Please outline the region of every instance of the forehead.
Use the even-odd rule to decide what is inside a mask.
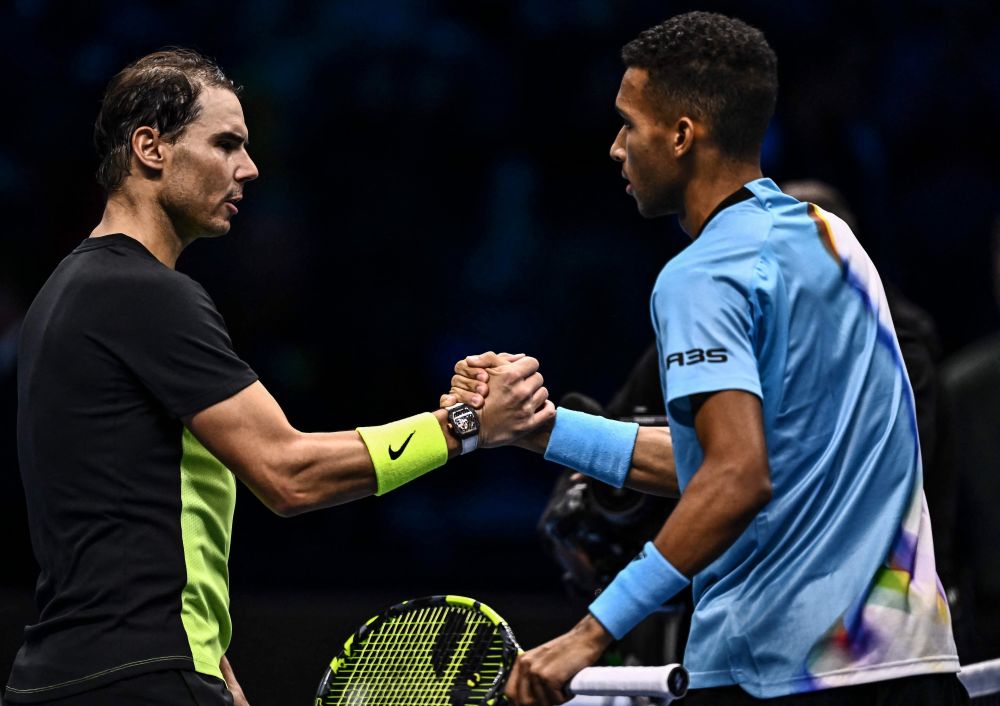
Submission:
[[[647,117],[658,121],[675,112],[675,107],[663,93],[649,86],[650,77],[647,69],[636,67],[629,67],[624,73],[616,100],[616,108],[621,112],[633,118],[642,117]]]
[[[628,110],[640,110],[648,105],[645,88],[649,79],[648,73],[646,69],[629,66],[623,75],[616,101],[616,105],[619,109]]]
[[[198,99],[201,110],[196,120],[189,124],[187,132],[200,132],[213,133],[223,131],[234,132],[246,136],[247,132],[241,103],[233,91],[224,88],[214,87],[205,87],[201,92]]]

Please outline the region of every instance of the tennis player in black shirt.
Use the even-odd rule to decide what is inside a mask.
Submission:
[[[180,252],[195,239],[226,234],[246,187],[259,174],[247,151],[248,134],[236,88],[214,63],[193,52],[173,49],[149,55],[126,67],[109,84],[94,131],[100,161],[98,179],[109,195],[102,220],[87,239],[61,262],[28,310],[20,338],[18,380],[18,445],[33,547],[41,570],[37,586],[38,622],[27,627],[4,694],[11,703],[216,705],[247,703],[225,657],[231,634],[227,563],[237,477],[277,514],[290,515],[386,492],[476,446],[497,446],[511,441],[555,416],[533,358],[518,358],[495,374],[488,403],[479,416],[464,404],[357,431],[307,434],[294,429],[252,370],[233,350],[224,322],[203,287],[173,269]]]

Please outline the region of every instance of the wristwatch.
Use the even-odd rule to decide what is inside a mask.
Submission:
[[[461,443],[461,455],[469,453],[477,448],[480,425],[478,416],[473,408],[463,403],[459,403],[445,408],[448,414],[449,430]]]

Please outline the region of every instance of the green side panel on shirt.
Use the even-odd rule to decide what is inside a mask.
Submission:
[[[181,525],[187,580],[182,596],[181,616],[197,671],[221,678],[220,661],[228,648],[232,632],[229,611],[229,593],[228,560],[237,486],[232,473],[217,459],[185,428],[183,434],[183,454],[181,464]]]

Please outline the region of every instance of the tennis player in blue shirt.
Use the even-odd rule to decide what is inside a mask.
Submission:
[[[567,680],[691,582],[695,606],[684,660],[692,678],[688,704],[889,704],[964,704],[948,608],[935,568],[929,519],[924,498],[913,399],[878,272],[846,224],[834,215],[784,194],[760,172],[760,147],[777,98],[776,57],[761,32],[740,21],[710,13],[692,11],[644,32],[623,48],[625,71],[615,105],[624,123],[610,150],[643,217],[677,214],[692,243],[663,268],[652,293],[651,308],[671,435],[565,410],[528,444],[547,458],[613,484],[666,492],[675,483],[682,498],[660,532],[591,605],[588,615],[568,633],[526,653],[518,660],[506,690],[520,706],[562,703]],[[489,394],[487,366],[498,358],[489,354],[458,363],[452,397]]]

